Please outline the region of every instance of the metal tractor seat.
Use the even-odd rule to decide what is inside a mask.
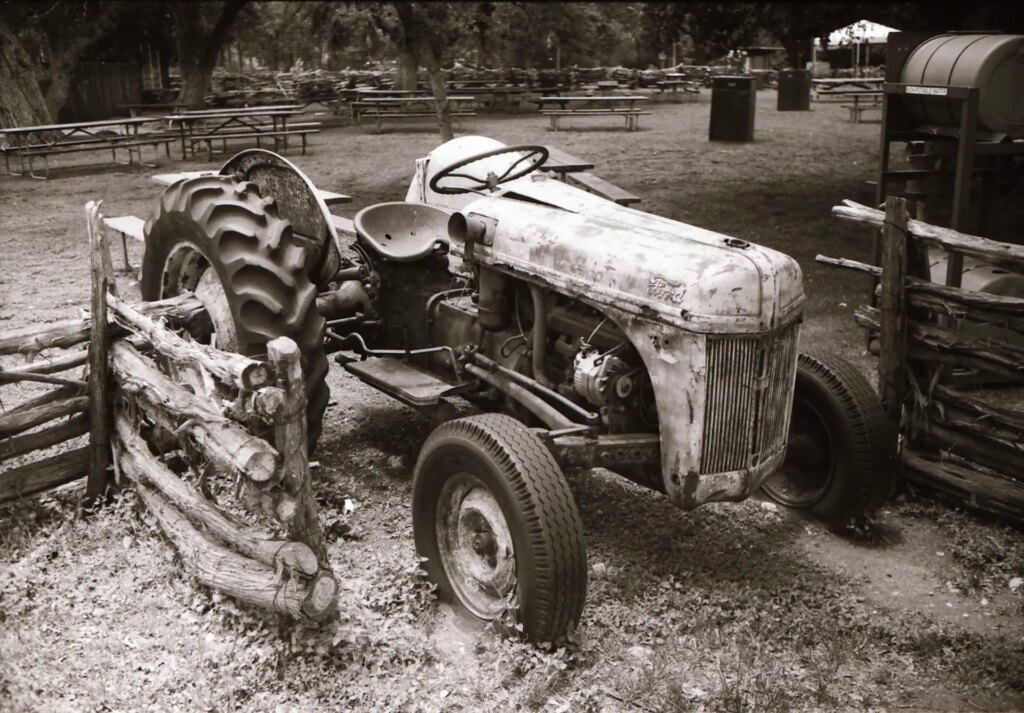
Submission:
[[[388,202],[369,206],[357,213],[354,219],[354,226],[357,233],[368,245],[383,258],[398,262],[410,262],[419,260],[441,249],[447,249],[449,242],[447,226],[450,216],[455,212],[424,204],[401,202]]]

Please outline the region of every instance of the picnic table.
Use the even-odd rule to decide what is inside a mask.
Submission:
[[[132,164],[136,158],[140,165],[156,166],[143,162],[141,149],[145,144],[156,148],[162,143],[169,158],[169,144],[173,139],[162,133],[139,134],[139,126],[160,121],[152,117],[126,117],[115,119],[9,128],[0,130],[0,136],[8,139],[9,145],[1,149],[3,153],[7,172],[13,175],[25,175],[27,158],[27,175],[42,180],[48,179],[49,169],[48,156],[78,152],[109,149],[115,163]],[[40,157],[44,160],[45,171],[43,176],[35,175],[33,159]],[[120,148],[128,152],[128,161],[119,161],[116,154]],[[21,172],[12,171],[10,161],[11,157],[17,157]]]
[[[668,91],[673,98],[684,96],[687,94],[700,95],[700,85],[698,81],[690,79],[674,78],[666,78],[668,79],[657,81],[655,84],[660,95],[664,95]]]
[[[183,104],[176,102],[166,102],[162,103],[121,104],[115,105],[116,109],[122,112],[127,111],[131,117],[137,116],[139,112],[147,113],[152,112],[161,113],[187,111],[201,106],[197,104]]]
[[[479,85],[471,87],[458,87],[457,92],[462,95],[472,96],[475,100],[480,101],[482,97],[490,97],[485,106],[488,110],[492,109],[497,103],[500,96],[508,103],[512,103],[514,98],[522,101],[525,95],[541,93],[537,90],[522,85],[502,84],[493,84],[491,85]]]
[[[306,153],[308,135],[319,131],[321,122],[289,123],[289,119],[305,107],[299,104],[266,106],[222,109],[193,110],[164,117],[171,125],[178,124],[183,158],[188,158],[190,151],[194,156],[196,143],[206,143],[209,160],[213,160],[213,141],[221,141],[223,150],[227,152],[227,140],[256,138],[257,146],[262,146],[263,139],[273,139],[275,151],[287,150],[289,136],[301,138],[302,154]]]
[[[630,205],[641,201],[639,197],[587,171],[596,167],[593,163],[579,158],[551,145],[545,147],[550,154],[547,160],[539,169],[543,171],[553,173],[562,181],[622,205]]]
[[[882,99],[884,92],[872,90],[848,90],[842,95],[848,99],[852,99],[852,103],[845,103],[841,104],[842,107],[848,109],[850,114],[849,120],[854,123],[860,123],[863,112],[869,110],[882,110]]]
[[[863,91],[881,91],[884,78],[820,78],[812,80],[812,89],[815,100],[819,101],[825,98],[834,96],[842,98],[854,92]]]
[[[600,96],[551,96],[534,99],[541,109],[541,113],[550,117],[552,131],[558,131],[560,119],[566,116],[624,116],[626,130],[637,130],[640,115],[649,115],[650,111],[642,111],[636,103],[650,100],[647,96],[637,95],[602,95]],[[556,109],[544,109],[544,105],[557,105]]]
[[[600,80],[596,82],[594,86],[598,89],[608,91],[612,91],[620,89],[630,89],[629,84],[624,84],[614,79],[608,80]]]
[[[358,124],[363,116],[374,117],[378,135],[381,131],[384,120],[395,119],[437,117],[434,96],[421,94],[393,96],[378,96],[366,94],[360,96],[359,100],[352,103],[353,122]],[[453,118],[475,116],[475,112],[459,106],[474,99],[472,95],[449,95],[447,98],[450,104],[450,113]]]

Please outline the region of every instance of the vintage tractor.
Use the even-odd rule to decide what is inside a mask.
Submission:
[[[309,179],[290,162],[268,151],[246,150],[227,161],[217,176],[181,180],[168,187],[147,227],[141,286],[145,300],[194,291],[208,310],[216,344],[258,357],[269,339],[289,335],[304,351],[310,438],[315,442],[328,398],[325,380],[328,352],[353,376],[442,422],[423,444],[412,480],[415,545],[440,593],[477,618],[502,623],[520,622],[533,641],[555,641],[577,623],[584,605],[587,569],[582,523],[562,469],[603,467],[659,492],[684,511],[714,501],[740,501],[761,489],[780,503],[821,516],[837,529],[849,528],[882,502],[892,487],[896,441],[870,386],[855,368],[834,356],[797,353],[804,296],[798,263],[771,249],[622,206],[556,179],[544,170],[549,151],[543,146],[507,146],[489,138],[466,136],[444,143],[418,162],[405,200],[368,206],[350,220],[332,215]]]

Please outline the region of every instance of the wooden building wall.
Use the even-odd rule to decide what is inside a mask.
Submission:
[[[61,122],[82,121],[109,118],[128,114],[124,111],[118,110],[118,105],[142,103],[142,72],[138,63],[96,63],[81,63],[77,68],[70,87],[68,99],[57,118]]]

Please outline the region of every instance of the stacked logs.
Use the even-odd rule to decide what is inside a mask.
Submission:
[[[186,332],[208,331],[209,321],[202,304],[192,295],[132,307],[118,298],[97,206],[87,206],[93,251],[93,308],[90,317],[0,333],[0,354],[29,354],[88,343],[89,349],[0,371],[0,383],[35,381],[54,385],[54,389],[0,415],[0,463],[89,434],[89,444],[0,472],[0,502],[15,499],[87,477],[86,498],[98,503],[111,488],[131,482],[192,575],[200,582],[239,600],[309,622],[323,621],[334,613],[337,587],[318,520],[307,455],[304,388],[296,343],[283,337],[268,344],[269,364],[222,351],[184,338]],[[222,509],[170,465],[174,458],[183,459],[192,473],[232,480],[249,508],[271,520],[284,537],[250,525]],[[88,364],[86,380],[55,375]],[[112,465],[118,482],[111,482],[108,465]]]
[[[1024,375],[1024,324],[1024,298],[977,292],[930,282],[927,247],[970,256],[1016,272],[1024,272],[1024,247],[973,236],[909,219],[904,199],[888,198],[885,212],[847,201],[832,210],[838,218],[882,228],[881,267],[818,255],[820,263],[866,272],[879,279],[877,306],[861,305],[854,314],[857,323],[879,337],[879,392],[887,412],[900,424],[905,440],[903,460],[908,479],[947,492],[971,507],[1021,523],[1024,519],[1024,399],[1019,394]],[[977,335],[977,325],[992,326],[983,337]],[[1006,388],[978,390],[981,385],[1017,388],[1008,394]]]
[[[53,385],[52,389],[0,414],[0,465],[16,458],[25,459],[35,453],[44,452],[90,432],[88,380],[64,374],[88,363],[89,352],[79,347],[89,343],[92,324],[91,318],[82,318],[0,332],[0,355],[21,355],[28,362],[18,367],[0,369],[0,384],[31,382]],[[14,467],[0,472],[0,503],[48,490],[86,476],[89,468],[89,446],[81,446]],[[201,304],[191,296],[146,304],[143,309],[147,315],[184,323],[202,312]],[[52,350],[66,350],[65,354],[39,357]]]

